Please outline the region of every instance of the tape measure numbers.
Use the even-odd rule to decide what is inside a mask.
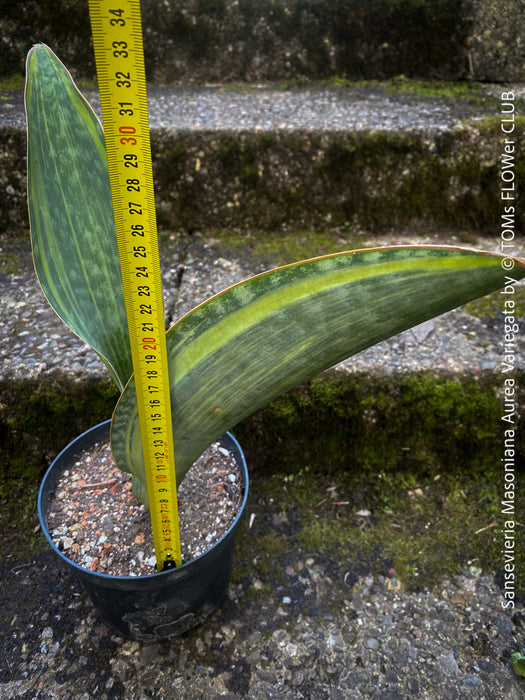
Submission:
[[[142,442],[146,471],[149,506],[158,571],[180,565],[181,560],[167,356],[165,339],[164,310],[157,235],[140,8],[140,0],[89,0],[89,5],[104,128],[109,172],[136,388]]]

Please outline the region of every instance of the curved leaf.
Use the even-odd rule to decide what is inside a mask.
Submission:
[[[48,47],[38,44],[28,53],[25,95],[28,137],[28,197],[33,253],[37,275],[48,301],[63,321],[98,353],[107,366],[121,390],[132,374],[132,366],[107,164],[103,131],[95,114],[75,86],[67,70]]]
[[[351,355],[397,333],[505,285],[505,275],[499,256],[464,249],[414,246],[373,249],[332,255],[294,264],[259,275],[226,290],[197,307],[175,324],[167,333],[177,482],[207,446],[222,433],[277,396]],[[119,467],[135,474],[134,491],[145,503],[144,472],[134,387],[132,380],[120,398],[113,418],[112,448]],[[525,276],[525,261],[516,261],[515,280]]]

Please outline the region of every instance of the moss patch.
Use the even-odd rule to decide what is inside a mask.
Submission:
[[[239,426],[235,431],[247,453],[248,464],[255,465],[259,502],[258,517],[267,518],[267,527],[275,527],[280,536],[272,539],[274,560],[285,561],[289,545],[311,553],[331,552],[341,564],[341,571],[386,573],[392,568],[408,588],[435,583],[443,574],[454,574],[472,567],[501,573],[504,519],[500,511],[504,477],[498,455],[503,454],[498,388],[500,378],[487,376],[475,380],[423,375],[387,379],[327,374],[283,397]],[[525,558],[522,547],[516,547],[517,580],[525,580]],[[517,445],[516,480],[523,479],[523,436]],[[264,579],[264,558],[256,563]]]
[[[18,90],[22,91],[24,89],[25,79],[23,75],[15,74],[0,80],[0,90]],[[2,96],[0,99],[7,99]]]
[[[478,122],[477,126],[481,133],[494,135],[502,138],[502,115],[496,116],[488,116]],[[525,116],[515,115],[510,114],[510,117],[514,116],[513,120],[506,123],[505,125],[509,130],[513,124],[514,126],[514,131],[508,132],[507,137],[511,139],[519,134],[522,134],[525,128]],[[516,107],[517,110],[525,105],[525,100],[516,100]],[[517,139],[516,145],[518,149],[520,145]],[[520,159],[516,159],[518,166]]]
[[[446,465],[448,470],[474,474],[492,462],[499,438],[501,405],[497,396],[501,384],[500,377],[482,376],[476,379],[468,378],[436,377],[425,373],[385,377],[336,372],[323,375],[279,399],[257,413],[249,422],[249,431],[242,426],[244,438],[258,449],[252,457],[259,468],[264,469],[264,461],[257,455],[271,453],[289,474],[308,464],[316,472],[327,474],[334,472],[350,474],[354,471],[391,472],[410,470],[418,477],[427,475],[429,469]]]
[[[393,474],[381,472],[374,475],[360,473],[345,479],[311,473],[290,481],[289,475],[276,474],[265,490],[276,508],[289,514],[297,529],[296,541],[305,552],[333,553],[341,564],[341,572],[355,569],[385,574],[392,569],[407,588],[432,585],[444,574],[453,575],[473,567],[489,572],[502,568],[501,550],[503,537],[497,485],[502,475],[495,470],[485,471],[480,481],[469,476],[444,474],[433,468],[426,477],[418,477],[410,471]],[[274,536],[271,562],[285,555],[290,543],[288,538]],[[262,577],[270,560],[264,553],[257,565]],[[521,572],[525,571],[525,559],[521,556],[518,565]],[[259,552],[258,542],[254,549]]]
[[[496,97],[489,96],[483,86],[474,82],[462,81],[420,80],[400,75],[387,80],[352,81],[338,76],[331,77],[326,83],[335,87],[354,88],[365,88],[376,87],[388,94],[395,95],[410,95],[415,97],[434,98],[443,99],[447,104],[461,102],[482,107],[486,109],[499,110],[499,102]]]
[[[255,234],[226,231],[214,233],[213,239],[219,242],[221,252],[225,255],[231,255],[239,259],[251,261],[270,267],[292,263],[296,261],[339,252],[359,247],[359,240],[349,223],[340,230],[332,231],[309,231],[289,233],[272,234],[263,231]]]
[[[492,319],[501,318],[501,314],[503,306],[501,292],[495,292],[479,299],[472,301],[465,305],[465,311],[471,315],[484,319]],[[525,314],[525,288],[517,286],[513,295],[513,300],[515,304],[515,317],[523,317]]]
[[[14,252],[10,251],[8,252],[0,251],[0,270],[3,274],[10,275],[14,275],[19,272],[21,268],[20,259],[18,255]]]

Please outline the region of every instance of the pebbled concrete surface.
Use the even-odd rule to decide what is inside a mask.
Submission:
[[[4,253],[15,271],[0,272],[0,287],[2,291],[2,304],[0,308],[0,379],[10,381],[32,378],[37,381],[48,376],[65,377],[106,376],[105,368],[92,351],[65,326],[48,305],[38,283],[32,265],[29,243],[4,244]],[[448,313],[381,343],[342,363],[341,367],[351,371],[368,371],[384,373],[430,370],[475,374],[485,371],[496,371],[502,360],[500,319],[494,313],[480,317],[463,308]],[[229,286],[269,268],[268,261],[257,260],[240,252],[232,254],[224,242],[196,235],[165,242],[161,247],[167,326],[171,324],[198,304]],[[458,239],[453,233],[422,237],[406,234],[399,237],[403,244],[424,243],[458,245]],[[362,234],[358,245],[350,245],[347,249],[391,244],[389,237]],[[477,239],[472,247],[498,252],[498,247],[492,239]],[[518,337],[519,351],[516,368],[525,369],[524,338]],[[344,249],[344,239],[339,245]]]
[[[299,548],[285,561],[272,561],[272,575],[261,580],[253,569],[234,584],[220,609],[202,626],[175,640],[144,644],[119,638],[99,620],[84,592],[54,560],[51,551],[23,561],[12,555],[1,563],[2,588],[0,602],[0,693],[5,699],[78,700],[121,698],[140,700],[204,699],[295,700],[371,699],[466,700],[519,700],[525,696],[525,679],[515,676],[510,666],[510,655],[525,646],[523,605],[512,611],[502,609],[500,591],[491,578],[466,563],[465,571],[456,578],[413,592],[405,591],[395,574],[348,576],[344,574],[344,559],[325,554],[304,552]],[[248,515],[255,513],[262,528],[275,528],[280,515],[258,501],[256,488],[248,505]],[[254,564],[258,555],[257,540],[253,542]],[[248,529],[248,516],[242,526]]]

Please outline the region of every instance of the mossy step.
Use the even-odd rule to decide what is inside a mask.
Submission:
[[[489,465],[501,443],[503,406],[503,378],[489,372],[475,376],[424,372],[379,376],[365,372],[350,373],[333,369],[276,400],[233,429],[241,437],[257,470],[267,471],[276,460],[282,469],[292,472],[307,464],[328,473],[351,469],[401,471],[405,468],[421,472],[439,465],[472,473]],[[84,378],[74,383],[46,377],[15,382],[0,381],[3,479],[41,477],[50,459],[78,434],[111,416],[118,394],[110,381],[100,377]],[[516,449],[520,455],[525,455],[524,417],[515,415]],[[519,404],[525,390],[522,386],[515,396]]]
[[[168,3],[157,0],[142,0],[146,65],[150,79],[159,82],[206,82],[317,79],[335,75],[352,79],[382,78],[402,74],[412,77],[488,80],[496,82],[523,81],[524,61],[522,39],[525,10],[520,2],[495,3],[491,0],[377,0],[365,3],[360,0],[189,0]],[[0,75],[23,74],[25,53],[32,43],[47,42],[80,77],[92,79],[95,74],[87,3],[82,0],[54,0],[50,3],[9,2],[2,9],[3,42]]]
[[[354,581],[357,573],[382,573],[390,569],[409,587],[431,585],[442,576],[471,568],[489,573],[502,568],[503,525],[501,501],[505,478],[502,462],[504,433],[501,418],[502,378],[489,373],[475,378],[427,373],[382,377],[331,371],[285,395],[233,428],[246,454],[256,499],[250,506],[250,512],[259,514],[253,531],[244,530],[238,548],[237,578],[253,566],[253,536],[257,539],[256,571],[259,579],[273,581],[275,561],[285,561],[291,544],[305,552],[324,552],[346,562]],[[100,379],[63,386],[48,379],[38,383],[31,381],[19,383],[12,398],[8,384],[0,383],[3,470],[0,475],[2,554],[14,551],[26,557],[43,547],[43,538],[37,533],[35,507],[38,486],[48,462],[69,440],[98,421],[109,416],[116,396],[108,383]],[[512,427],[513,476],[523,460],[525,431],[522,416]],[[515,564],[521,594],[525,561],[517,550]],[[17,401],[17,410],[7,417],[4,402]],[[525,400],[524,387],[519,388],[517,401]]]
[[[150,90],[149,102],[156,199],[160,227],[173,230],[206,232],[227,229],[276,231],[334,227],[356,230],[360,228],[382,230],[423,224],[499,234],[502,210],[500,168],[505,136],[502,130],[502,89],[398,81],[393,83],[335,87],[328,85],[292,90],[269,88],[170,88]],[[0,234],[4,238],[21,234],[27,229],[25,153],[26,141],[21,92],[5,92],[4,114],[0,121],[0,172],[6,184],[0,207]],[[515,183],[525,180],[525,141],[511,136],[513,152],[508,154]],[[513,98],[504,102],[516,134],[523,129],[522,92],[505,92]],[[522,229],[522,187],[515,188],[516,230]],[[88,92],[89,99],[96,105],[96,93]]]

